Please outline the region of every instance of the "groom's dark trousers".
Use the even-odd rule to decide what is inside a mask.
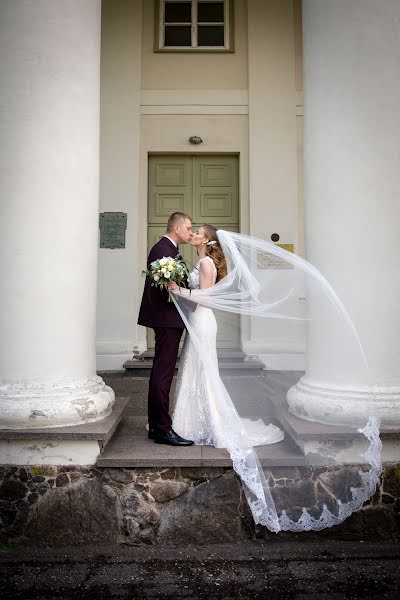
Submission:
[[[185,326],[173,302],[168,302],[168,292],[164,289],[153,286],[146,280],[137,324],[155,329],[155,354],[149,382],[148,403],[148,410],[149,426],[162,433],[168,432],[171,428],[171,418],[169,414],[169,396],[181,337]],[[150,252],[147,263],[149,268],[150,263],[160,258],[170,256],[174,258],[179,254],[179,249],[167,238],[163,236],[153,247]]]
[[[155,429],[164,432],[168,432],[171,428],[171,418],[169,414],[169,396],[181,337],[183,332],[182,328],[155,327],[155,354],[149,382],[148,407],[149,425]]]

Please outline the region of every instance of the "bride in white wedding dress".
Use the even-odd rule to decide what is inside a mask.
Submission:
[[[172,419],[174,429],[179,435],[200,445],[212,445],[218,448],[227,448],[225,431],[229,425],[224,419],[227,410],[235,414],[237,412],[225,388],[223,395],[215,393],[214,386],[210,384],[210,378],[215,376],[218,369],[218,361],[216,344],[217,330],[217,323],[213,310],[208,307],[199,305],[190,315],[190,325],[195,336],[208,356],[208,361],[214,368],[210,372],[198,358],[198,354],[191,335],[186,335],[179,367],[178,375],[176,404]],[[227,269],[225,258],[217,237],[217,231],[214,226],[207,224],[200,227],[194,234],[190,243],[196,247],[199,260],[190,277],[190,289],[209,289],[226,275]],[[266,425],[262,419],[255,420],[241,418],[244,435],[248,438],[250,446],[266,445],[282,441],[284,437],[284,432],[272,424]],[[187,290],[178,288],[177,284],[171,283],[168,288],[175,293],[189,294]]]
[[[180,288],[175,284],[168,285],[171,295],[187,329],[178,375],[177,400],[173,416],[173,428],[181,435],[200,445],[211,445],[228,450],[234,470],[239,475],[246,498],[255,522],[275,532],[283,530],[299,531],[318,530],[338,524],[363,505],[374,493],[382,469],[380,451],[379,420],[372,415],[348,425],[348,438],[338,451],[318,439],[319,424],[307,420],[307,429],[316,436],[316,442],[309,451],[298,447],[296,458],[314,474],[321,473],[326,487],[337,466],[353,464],[351,474],[347,471],[341,497],[334,500],[319,487],[319,497],[302,498],[291,496],[291,487],[284,498],[276,494],[270,471],[271,456],[268,445],[283,440],[283,432],[270,422],[268,381],[271,371],[266,370],[263,380],[255,373],[245,388],[230,395],[219,374],[216,344],[217,324],[236,314],[237,339],[242,341],[244,351],[262,355],[267,352],[275,331],[281,331],[280,321],[286,334],[300,337],[306,325],[313,321],[313,330],[328,328],[324,345],[319,348],[319,360],[326,365],[327,378],[341,371],[352,380],[370,385],[373,379],[355,327],[345,307],[330,284],[315,267],[302,258],[262,239],[203,225],[193,237],[192,243],[197,249],[199,261],[191,276],[191,290]],[[341,350],[337,362],[331,368],[331,347],[340,338]],[[275,455],[288,460],[281,447],[277,447]],[[243,416],[255,413],[264,419],[250,420]],[[286,391],[278,397],[283,406],[286,402]],[[293,452],[293,442],[288,438],[286,445]],[[306,342],[312,344],[312,338],[305,336]]]

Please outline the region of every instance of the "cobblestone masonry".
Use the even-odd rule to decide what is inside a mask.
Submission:
[[[226,543],[257,538],[272,539],[305,536],[326,536],[341,539],[395,539],[400,537],[400,464],[386,466],[381,483],[374,496],[359,512],[354,514],[341,525],[318,533],[297,534],[287,533],[273,534],[254,524],[238,479],[232,469],[220,468],[177,468],[159,469],[89,468],[73,466],[0,467],[0,542],[33,546],[54,546],[97,543],[178,545],[216,543]],[[330,470],[305,467],[271,468],[267,474],[277,507],[289,506],[294,517],[304,505],[312,511],[324,502],[330,507],[334,506],[336,497],[346,501],[349,486],[356,476],[355,468],[345,467]]]

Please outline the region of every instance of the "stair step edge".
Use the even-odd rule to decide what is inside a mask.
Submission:
[[[263,363],[256,361],[237,362],[225,361],[219,362],[219,367],[223,369],[227,369],[229,368],[239,370],[263,370],[265,367]],[[151,369],[153,364],[152,361],[128,361],[124,363],[123,368],[127,370],[132,370]],[[176,368],[179,367],[177,363]]]

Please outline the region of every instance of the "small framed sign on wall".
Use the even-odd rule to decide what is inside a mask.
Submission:
[[[125,248],[125,235],[127,224],[127,213],[119,212],[105,212],[99,214],[100,242],[100,248],[117,249]]]

